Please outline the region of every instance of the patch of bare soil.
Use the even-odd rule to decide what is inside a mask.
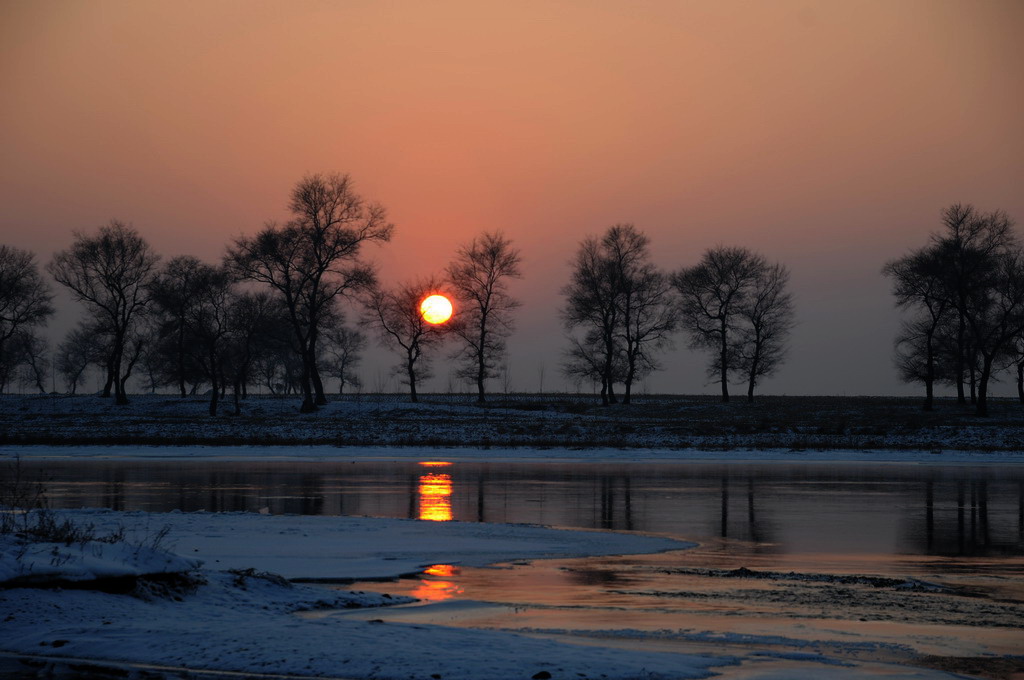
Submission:
[[[944,671],[997,680],[1024,680],[1024,657],[967,657],[945,656],[927,656],[917,660],[918,665]]]

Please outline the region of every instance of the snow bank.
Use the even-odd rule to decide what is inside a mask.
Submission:
[[[709,668],[736,662],[732,657],[638,652],[568,644],[507,633],[329,617],[296,617],[296,611],[374,606],[408,600],[375,594],[343,593],[319,587],[292,584],[277,578],[220,569],[252,567],[304,578],[358,578],[392,576],[438,562],[484,565],[495,561],[557,555],[603,554],[689,547],[687,543],[641,536],[547,529],[543,527],[350,518],[283,516],[236,513],[171,513],[159,515],[105,511],[65,511],[59,516],[92,523],[99,532],[123,526],[128,539],[160,526],[171,527],[165,541],[191,557],[183,558],[125,544],[86,543],[70,547],[47,543],[30,546],[22,568],[15,568],[14,539],[6,539],[0,570],[2,574],[27,572],[70,580],[194,569],[202,558],[208,568],[198,572],[201,584],[172,598],[142,598],[94,591],[12,587],[0,591],[0,648],[9,652],[230,671],[362,678],[527,679],[535,676],[559,678],[703,678],[711,674]]]
[[[241,582],[231,574],[211,572],[209,583],[179,602],[171,600],[143,601],[129,596],[80,591],[55,592],[23,589],[0,592],[0,607],[8,614],[0,623],[0,645],[7,651],[181,666],[196,669],[359,678],[430,678],[433,674],[446,680],[527,679],[546,670],[554,678],[700,678],[710,676],[709,668],[735,662],[729,657],[640,652],[577,646],[497,632],[464,630],[432,626],[352,621],[339,617],[307,619],[294,616],[295,609],[325,607],[325,589],[306,586],[291,587],[253,577]]]
[[[0,534],[0,585],[10,587],[13,583],[24,584],[59,581],[76,582],[123,577],[185,572],[198,568],[202,560],[181,557],[147,546],[91,541],[69,545],[58,543],[33,543],[23,546],[12,536]]]
[[[99,531],[111,531],[123,526],[130,537],[169,527],[166,543],[178,553],[203,560],[209,569],[253,568],[276,573],[291,579],[358,580],[395,577],[416,572],[437,563],[481,566],[517,559],[641,553],[690,548],[696,544],[669,539],[609,532],[557,530],[538,526],[323,516],[274,516],[249,513],[164,513],[122,512],[91,510],[61,511],[58,515],[95,524]]]

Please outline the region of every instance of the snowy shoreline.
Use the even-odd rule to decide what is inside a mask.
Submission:
[[[268,570],[295,579],[391,578],[439,562],[481,566],[509,560],[685,549],[695,544],[668,539],[616,533],[559,530],[546,527],[344,517],[273,516],[245,513],[151,513],[83,510],[59,512],[59,516],[94,525],[101,533],[124,526],[129,541],[167,525],[166,541],[188,558],[177,563],[193,570],[198,587],[166,597],[40,587],[0,587],[0,651],[11,653],[240,672],[338,676],[360,678],[528,679],[533,677],[620,678],[707,678],[710,668],[736,662],[727,655],[651,653],[567,644],[508,633],[337,618],[301,619],[295,612],[326,608],[375,607],[389,604],[388,597],[369,593],[345,593],[316,586],[292,584],[258,573]],[[61,565],[46,564],[50,544],[39,546],[28,557],[52,579],[67,571],[78,582],[115,573],[164,573],[170,563],[155,553],[132,565],[132,550],[109,550],[107,544],[61,546]],[[12,545],[0,545],[0,575],[12,576]],[[204,568],[195,570],[196,560],[205,561]]]

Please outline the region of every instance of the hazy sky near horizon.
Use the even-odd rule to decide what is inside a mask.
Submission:
[[[230,238],[284,217],[288,190],[305,172],[347,171],[363,195],[386,205],[397,229],[392,243],[366,249],[387,283],[441,271],[458,246],[484,230],[502,229],[522,250],[524,278],[513,286],[524,304],[510,345],[514,389],[536,390],[542,365],[546,391],[562,386],[557,370],[565,344],[558,313],[571,255],[583,237],[629,221],[651,236],[656,263],[670,270],[695,263],[706,248],[719,244],[747,246],[790,266],[798,316],[789,362],[762,391],[792,394],[917,394],[897,381],[890,354],[899,320],[880,269],[884,262],[925,241],[943,206],[958,201],[1003,210],[1024,223],[1024,3],[1013,0],[929,1],[454,2],[0,1],[0,242],[35,250],[43,261],[70,242],[72,229],[91,230],[113,218],[130,222],[166,257],[186,253],[217,262]],[[704,356],[688,350],[682,335],[646,386],[649,391],[715,392],[704,375]],[[361,372],[368,389],[389,367],[388,357],[372,351]],[[443,352],[435,363],[434,389],[444,389],[451,363]],[[52,324],[59,335],[73,319],[70,310]]]

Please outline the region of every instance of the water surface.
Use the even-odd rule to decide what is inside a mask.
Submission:
[[[941,555],[1024,555],[1024,467],[1011,465],[957,466],[910,464],[826,463],[655,463],[380,461],[225,461],[71,460],[23,461],[27,474],[43,477],[54,508],[103,507],[119,510],[250,511],[320,515],[353,515],[481,522],[511,522],[660,533],[698,540],[725,539],[749,542],[774,553],[855,553]]]

